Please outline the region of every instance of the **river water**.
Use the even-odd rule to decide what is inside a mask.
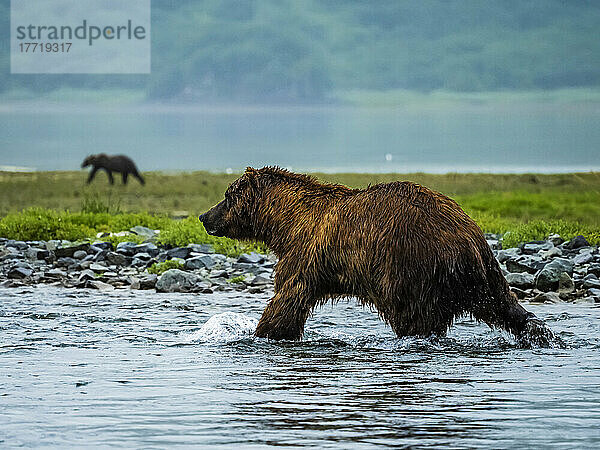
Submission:
[[[264,448],[274,446],[334,448],[367,448],[375,445],[460,448],[470,447],[589,448],[600,447],[600,306],[578,304],[527,305],[567,343],[566,349],[520,349],[509,336],[467,319],[459,321],[444,340],[396,339],[374,313],[351,302],[324,306],[308,321],[305,341],[276,343],[250,337],[267,299],[264,295],[234,294],[165,294],[125,290],[106,293],[48,287],[0,289],[0,446],[71,447],[90,446],[163,447],[172,446]]]

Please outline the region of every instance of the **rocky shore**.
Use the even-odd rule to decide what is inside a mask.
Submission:
[[[14,287],[44,283],[64,287],[103,290],[126,289],[145,289],[160,292],[180,292],[207,293],[222,291],[235,291],[270,294],[273,289],[273,270],[277,260],[274,255],[252,253],[233,258],[218,253],[208,244],[191,244],[186,247],[168,248],[156,246],[150,233],[146,243],[122,242],[115,246],[109,242],[73,243],[66,241],[17,241],[0,238],[0,287]],[[501,249],[501,236],[486,234],[488,242],[494,252],[512,289],[520,299],[532,302],[571,302],[600,303],[600,254],[597,246],[591,246],[582,235],[565,242],[557,235],[550,236],[547,240],[528,242],[517,248]],[[154,274],[166,260],[171,267],[160,274]]]

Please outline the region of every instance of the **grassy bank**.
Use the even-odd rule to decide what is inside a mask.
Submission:
[[[160,238],[169,245],[184,245],[190,242],[213,243],[229,253],[240,252],[239,244],[229,240],[221,241],[207,235],[195,217],[221,200],[225,189],[238,175],[214,174],[202,172],[176,174],[146,173],[146,187],[133,182],[126,186],[109,186],[103,173],[89,186],[85,184],[86,172],[0,173],[0,215],[5,216],[0,222],[0,236],[27,239],[89,237],[100,231],[121,231],[137,224],[163,230]],[[396,180],[408,180],[420,183],[455,198],[486,232],[508,233],[507,244],[514,245],[521,241],[546,238],[550,232],[557,232],[567,238],[581,233],[591,241],[600,243],[600,174],[592,173],[547,175],[534,174],[516,175],[468,174],[315,174],[322,181],[341,183],[353,187],[364,187],[371,184]],[[189,216],[187,220],[172,220],[171,216]],[[31,207],[41,208],[24,213],[20,212]]]
[[[356,106],[373,107],[404,107],[422,109],[434,108],[438,110],[446,107],[455,108],[461,106],[472,105],[493,107],[535,105],[539,107],[545,105],[575,105],[596,104],[600,103],[600,88],[568,88],[548,90],[517,90],[465,92],[438,90],[427,92],[400,89],[380,90],[352,90],[336,92],[335,97],[339,102]]]

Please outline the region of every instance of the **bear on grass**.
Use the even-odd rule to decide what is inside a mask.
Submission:
[[[510,289],[493,254],[477,224],[450,198],[420,185],[409,182],[393,182],[355,190],[341,185],[319,183],[315,178],[274,167],[260,169],[250,168],[226,190],[225,199],[200,217],[208,233],[217,236],[264,242],[280,258],[275,270],[275,292],[257,325],[256,336],[274,339],[301,340],[306,321],[314,307],[332,299],[355,297],[363,304],[373,307],[398,336],[420,336],[443,335],[458,316],[469,314],[492,327],[499,327],[511,332],[526,344],[549,345],[553,337],[542,321],[524,309]]]

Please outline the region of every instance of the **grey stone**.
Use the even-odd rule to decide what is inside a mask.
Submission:
[[[521,250],[518,248],[508,248],[510,249],[502,250],[498,251],[497,258],[500,263],[503,263],[512,258],[515,258],[521,255]]]
[[[219,254],[213,254],[212,256],[213,260],[217,263],[226,263],[228,259],[225,255]]]
[[[600,298],[600,288],[589,288],[588,290],[589,294],[593,296],[598,297]]]
[[[264,285],[260,285],[258,286],[251,286],[248,288],[248,292],[252,294],[256,294],[259,293],[264,292],[265,288],[265,286]]]
[[[237,262],[239,263],[254,264],[258,264],[263,262],[264,261],[264,257],[254,252],[249,253],[251,254],[247,254],[245,253],[240,255]]]
[[[58,247],[60,245],[60,241],[58,240],[50,240],[46,242],[46,250],[51,251],[55,251]]]
[[[102,291],[111,291],[115,289],[112,285],[103,282],[99,280],[90,280],[85,285],[89,288],[96,289]]]
[[[189,270],[194,270],[204,268],[209,268],[214,267],[215,263],[212,258],[208,255],[202,255],[204,256],[199,256],[188,259],[185,262],[185,268]]]
[[[501,246],[499,240],[497,239],[486,238],[486,241],[492,250],[499,250]]]
[[[119,266],[125,266],[130,264],[132,259],[124,254],[115,252],[109,252],[105,255],[105,259],[109,264],[113,264]]]
[[[150,289],[154,289],[156,285],[158,278],[159,277],[155,274],[150,274],[139,278],[139,289],[144,290]]]
[[[593,255],[589,252],[585,252],[580,254],[579,254],[574,258],[573,259],[573,263],[577,265],[581,265],[589,263],[593,261]]]
[[[572,294],[575,290],[575,286],[573,281],[567,272],[562,272],[559,277],[558,290],[559,294]]]
[[[192,290],[194,286],[201,279],[197,275],[177,269],[170,269],[163,273],[158,279],[156,283],[156,288],[158,292],[188,292]]]
[[[134,252],[134,248],[139,244],[137,244],[133,242],[122,242],[117,245],[116,252],[120,253],[127,256],[133,256]]]
[[[533,303],[561,303],[561,299],[558,293],[554,292],[545,292],[539,294],[529,301]]]
[[[564,247],[570,250],[578,249],[584,247],[589,247],[590,245],[584,236],[580,235],[575,237],[568,242],[564,244]]]
[[[100,262],[105,260],[106,256],[109,252],[110,251],[105,250],[101,250],[103,251],[100,251],[94,255],[93,260],[95,262]]]
[[[23,267],[14,267],[9,270],[7,275],[9,279],[23,279],[29,277],[33,274],[33,270],[29,268]]]
[[[108,267],[107,267],[104,265],[96,263],[92,263],[89,269],[95,272],[103,272],[108,271]]]
[[[560,236],[559,234],[553,234],[548,237],[548,241],[553,242],[551,243],[555,246],[557,246],[563,243],[564,241]]]
[[[54,278],[61,278],[66,276],[67,274],[65,271],[58,268],[54,268],[45,272],[45,276],[47,277]]]
[[[149,255],[151,257],[156,257],[159,253],[160,251],[156,245],[152,243],[145,243],[135,246],[133,249],[135,255],[137,255],[141,253],[145,253]]]
[[[80,250],[79,250],[75,252],[74,251],[73,258],[80,260],[81,260],[88,256],[86,251]]]
[[[506,276],[507,283],[512,287],[515,287],[523,289],[528,289],[534,287],[534,275],[527,273],[511,273]]]
[[[27,243],[23,241],[12,240],[8,240],[5,244],[6,247],[11,247],[21,251],[27,250],[29,247]]]
[[[1,257],[0,255],[0,262],[22,259],[23,257],[23,255],[22,254],[14,253],[3,253]]]
[[[136,253],[134,259],[136,259],[140,260],[144,262],[147,262],[152,259],[151,255],[147,253],[143,252],[139,252],[141,253]]]
[[[114,247],[112,243],[110,242],[103,242],[99,241],[93,243],[90,248],[91,249],[95,252],[103,250],[112,251]]]
[[[209,244],[189,244],[188,247],[192,249],[192,251],[196,253],[211,254],[215,253],[213,246]]]
[[[214,270],[209,274],[210,278],[227,278],[228,276],[228,274],[226,270]]]
[[[599,277],[600,277],[600,264],[596,263],[592,263],[587,269],[587,273],[589,274],[593,274]]]
[[[523,244],[522,249],[522,253],[530,255],[535,254],[541,251],[546,251],[550,250],[554,246],[551,242],[545,241],[533,241]]]
[[[573,265],[569,260],[562,258],[557,258],[545,265],[543,269],[536,275],[535,284],[536,288],[543,292],[554,291],[558,289],[560,277],[562,273],[566,273],[572,276],[573,270]]]
[[[130,231],[139,236],[141,236],[145,238],[146,239],[154,239],[157,235],[156,231],[146,227],[140,226],[139,225],[130,228]]]
[[[29,259],[38,260],[43,260],[50,256],[50,252],[46,250],[44,250],[37,248],[30,248],[26,250],[26,255]]]
[[[133,267],[139,268],[140,267],[149,267],[151,264],[148,262],[152,260],[145,260],[137,258],[137,256],[135,256],[132,261],[130,265]]]
[[[89,280],[92,280],[96,278],[95,275],[93,271],[89,269],[84,269],[80,274],[78,278],[78,281],[81,282]]]
[[[525,272],[529,273],[534,274],[544,265],[541,261],[541,258],[530,256],[526,256],[525,255],[512,259],[507,260],[506,263],[507,270],[512,273],[518,273]]]
[[[61,257],[56,261],[56,265],[59,267],[63,267],[68,268],[74,266],[78,264],[78,261],[71,257]]]
[[[271,279],[259,275],[255,277],[254,277],[250,283],[251,286],[263,286],[267,285],[271,283]]]
[[[188,247],[177,247],[179,248],[175,248],[167,250],[167,254],[168,258],[180,258],[184,259],[188,258],[190,254],[192,251],[192,249]]]
[[[557,247],[553,247],[548,250],[539,252],[539,254],[542,258],[547,259],[548,259],[563,255],[563,251],[559,248]]]
[[[137,290],[141,289],[140,288],[140,281],[138,277],[132,276],[128,278],[130,287],[130,289]]]
[[[596,289],[600,288],[600,279],[593,274],[587,274],[583,279],[583,286],[585,289],[596,288]]]
[[[80,269],[81,270],[89,269],[89,268],[93,262],[91,261],[85,261],[85,260],[81,262],[80,263],[78,266]]]
[[[89,251],[90,245],[86,243],[80,245],[65,247],[57,248],[54,252],[57,258],[67,257],[72,258],[77,251],[85,251],[87,255],[88,249]]]
[[[232,268],[239,272],[247,272],[249,273],[253,271],[257,267],[255,264],[247,263],[237,263],[232,264]]]

